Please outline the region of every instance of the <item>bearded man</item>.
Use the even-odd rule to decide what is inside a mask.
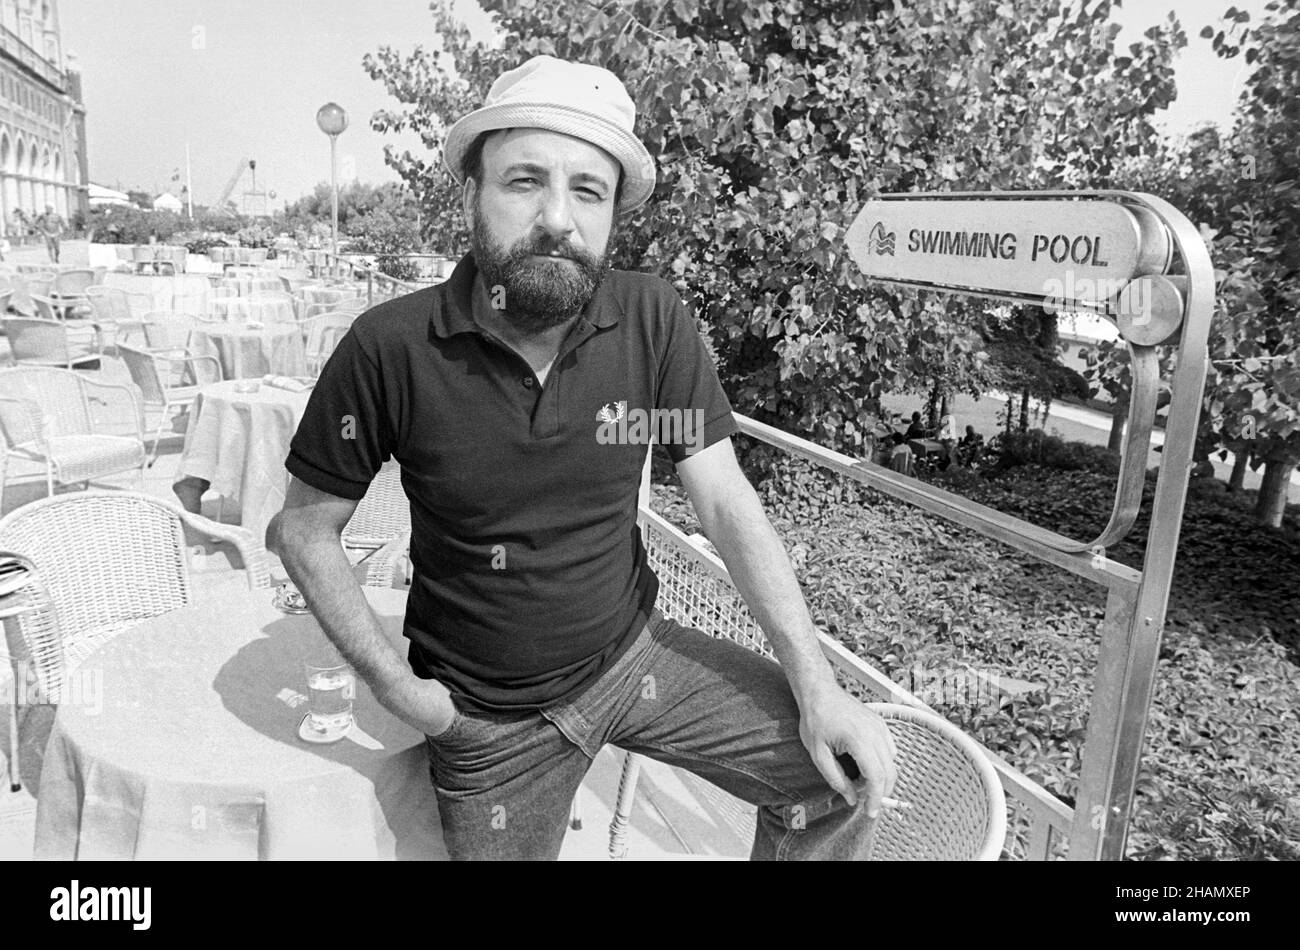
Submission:
[[[647,201],[655,184],[654,162],[633,132],[635,107],[619,79],[605,69],[539,56],[497,78],[483,106],[448,131],[443,160],[462,188],[472,247],[446,282],[377,306],[359,317],[322,372],[285,464],[294,478],[266,538],[326,632],[387,709],[425,734],[445,842],[452,858],[554,858],[559,854],[572,799],[593,758],[606,743],[685,768],[759,807],[753,858],[858,858],[894,778],[892,741],[884,721],[836,686],[784,549],[734,458],[732,410],[690,315],[670,284],[652,275],[612,270],[605,256],[617,218]],[[640,541],[635,515],[646,440],[610,437],[631,414],[692,421],[689,440],[659,431],[701,521],[781,663],[668,620],[655,606],[658,584]],[[414,577],[403,630],[410,643],[406,660],[389,644],[349,570],[339,533],[387,458],[397,458],[411,509]]]

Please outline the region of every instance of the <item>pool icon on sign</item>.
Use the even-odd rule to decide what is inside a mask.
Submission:
[[[882,222],[878,221],[870,231],[868,235],[866,247],[867,253],[875,253],[882,256],[894,256],[896,235],[890,232],[886,232]]]

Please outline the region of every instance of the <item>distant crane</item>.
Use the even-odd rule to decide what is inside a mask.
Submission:
[[[246,168],[255,167],[254,162],[246,157],[240,159],[228,182],[222,192],[215,206],[219,210],[225,210],[226,203],[236,187]]]
[[[273,199],[277,196],[275,192],[259,191],[257,187],[256,170],[257,164],[256,160],[241,158],[221,194],[216,206],[220,210],[226,210],[226,204],[242,178],[245,169],[249,170],[252,176],[251,189],[242,193],[242,206],[236,211],[251,216],[263,216],[267,215],[267,198]]]

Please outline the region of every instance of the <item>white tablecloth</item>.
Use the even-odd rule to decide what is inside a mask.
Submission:
[[[278,277],[272,276],[225,276],[218,281],[218,286],[232,290],[240,297],[249,297],[268,292],[285,292],[285,287]]]
[[[292,298],[285,298],[232,297],[213,298],[209,305],[209,315],[219,320],[233,322],[292,323],[296,322]]]
[[[204,387],[196,401],[180,461],[178,478],[188,476],[206,480],[218,495],[239,503],[240,523],[261,538],[269,521],[283,506],[290,476],[283,465],[293,436],[306,407],[310,392],[294,393],[262,384],[256,393],[236,393],[234,381]]]
[[[284,615],[271,605],[273,591],[224,588],[220,593],[127,630],[85,659],[71,681],[91,685],[81,690],[82,701],[60,705],[47,749],[38,800],[35,854],[38,859],[371,859],[446,858],[422,734],[389,715],[359,678],[353,708],[359,730],[336,744],[310,745],[296,735],[307,708],[304,663],[327,645],[324,635],[311,615]],[[366,589],[390,642],[405,654],[401,629],[406,597],[402,591]],[[93,695],[102,709],[84,700]]]
[[[268,374],[291,376],[306,376],[306,355],[302,330],[296,324],[281,322],[252,327],[239,323],[203,323],[196,328],[189,339],[192,355],[210,355],[219,358],[225,379],[258,378]]]
[[[208,301],[209,283],[202,275],[187,275],[163,276],[137,275],[112,272],[105,275],[104,286],[123,290],[129,293],[147,295],[152,301],[152,310],[180,312],[195,315],[203,313]]]

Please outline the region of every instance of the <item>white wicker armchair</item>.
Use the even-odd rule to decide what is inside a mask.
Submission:
[[[46,590],[33,563],[21,555],[11,552],[0,552],[4,576],[0,584],[0,620],[3,624],[4,644],[12,671],[9,684],[12,695],[4,696],[9,706],[9,752],[8,769],[11,793],[22,790],[19,764],[20,736],[20,705],[25,713],[34,702],[58,701],[61,692],[63,661],[61,634]],[[9,671],[0,670],[0,683],[4,674]],[[21,621],[27,614],[25,627]]]
[[[367,558],[367,583],[371,586],[389,586],[396,566],[408,550],[411,530],[410,505],[401,483],[401,470],[396,460],[391,460],[382,466],[341,534],[342,546],[354,557],[359,553]]]
[[[135,348],[119,343],[116,349],[119,356],[126,364],[134,383],[140,389],[145,408],[158,408],[159,419],[147,465],[151,466],[157,457],[159,445],[165,424],[174,417],[177,410],[189,410],[203,386],[222,381],[223,377],[220,361],[216,357],[166,354]],[[176,369],[182,370],[181,385],[173,384]]]
[[[62,367],[70,369],[100,362],[96,343],[79,340],[75,331],[61,321],[34,317],[8,317],[0,321],[10,345],[10,354],[15,364]]]
[[[120,333],[122,339],[126,339],[132,331],[143,331],[146,314],[155,309],[153,298],[146,294],[128,292],[120,289],[101,286],[90,286],[84,292],[92,311],[94,320],[100,332],[101,345],[106,345],[104,334],[111,334],[115,343]]]
[[[222,525],[184,510],[179,505],[137,492],[92,491],[35,501],[0,519],[0,549],[18,552],[35,564],[42,587],[33,608],[16,617],[22,643],[15,652],[35,668],[43,692],[58,701],[58,684],[99,646],[140,621],[186,605],[192,602],[191,547],[213,541],[235,549],[251,589],[269,587],[268,557],[260,539],[242,528]]]
[[[318,375],[339,341],[350,329],[358,314],[353,313],[327,312],[302,320],[299,326],[303,329],[308,371],[313,375]]]
[[[997,860],[1006,835],[1006,805],[1004,792],[991,762],[978,745],[960,730],[928,711],[896,704],[867,704],[886,720],[899,752],[895,762],[899,776],[893,796],[913,807],[905,809],[885,809],[876,825],[869,848],[869,858],[879,860]],[[730,640],[769,657],[774,656],[755,620],[717,560],[665,520],[641,510],[642,534],[649,562],[661,582],[657,607],[675,621]],[[610,855],[616,859],[626,856],[626,836],[642,760],[638,754],[626,754],[610,831]]]
[[[4,457],[0,464],[0,505],[10,457],[15,457],[45,464],[47,495],[54,495],[54,485],[82,482],[134,469],[139,470],[141,488],[146,459],[141,404],[131,387],[94,381],[70,370],[22,367],[0,371],[0,433],[4,440]],[[129,420],[134,426],[134,435],[97,434],[91,410],[92,393],[97,402],[115,393],[129,405]]]

